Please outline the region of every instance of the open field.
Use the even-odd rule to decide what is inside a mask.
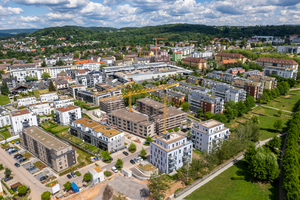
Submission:
[[[4,95],[0,95],[0,105],[5,105],[9,103],[10,103],[9,97]]]
[[[291,111],[292,111],[294,105],[300,98],[300,90],[296,90],[294,91],[290,91],[288,95],[276,98],[277,99],[273,100],[266,104],[268,106],[284,110]]]
[[[271,183],[267,182],[257,182],[256,180],[252,180],[250,175],[247,171],[247,165],[245,161],[239,161],[239,162],[222,173],[215,178],[204,185],[185,198],[186,199],[195,200],[199,199],[204,200],[218,200],[222,199],[239,200],[279,200],[279,195],[278,183],[279,182],[275,181]],[[230,178],[234,176],[244,176],[246,180],[233,180]]]
[[[236,128],[241,123],[245,123],[245,122],[250,120],[253,115],[257,115],[259,118],[260,124],[259,122],[260,132],[260,140],[264,140],[275,136],[281,133],[281,130],[276,130],[273,126],[275,120],[279,118],[282,119],[283,123],[285,123],[291,118],[291,114],[290,113],[282,112],[284,113],[280,116],[276,113],[279,111],[268,108],[263,107],[259,106],[256,106],[252,111],[245,115],[236,119],[231,121],[231,122],[226,124],[227,127]]]
[[[3,130],[5,131],[1,131],[0,134],[6,139],[10,137],[11,137],[11,135],[9,131],[7,130]]]

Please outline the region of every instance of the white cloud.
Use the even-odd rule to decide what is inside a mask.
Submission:
[[[14,2],[19,4],[28,5],[51,5],[64,4],[68,4],[69,2],[69,0],[11,0]]]
[[[4,7],[0,6],[0,16],[14,15],[19,14],[24,12],[23,9],[15,7]]]
[[[33,22],[38,21],[41,19],[37,16],[25,16],[27,17],[21,16],[20,19],[21,21],[28,22]]]

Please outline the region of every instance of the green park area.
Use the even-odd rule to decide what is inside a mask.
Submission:
[[[0,105],[5,105],[9,103],[10,103],[9,97],[5,95],[0,95]]]
[[[300,90],[296,90],[294,91],[290,91],[288,95],[279,97],[273,100],[272,100],[265,105],[267,106],[277,108],[283,110],[289,111],[293,111],[293,108],[295,104],[300,98]]]
[[[203,200],[219,200],[223,199],[238,200],[277,200],[279,195],[278,194],[278,181],[270,182],[260,182],[253,180],[251,176],[247,171],[247,163],[244,161],[240,161],[219,175],[215,178],[204,185],[185,198],[185,199],[194,200],[200,199]],[[236,176],[244,176],[246,180],[232,180],[232,177]]]

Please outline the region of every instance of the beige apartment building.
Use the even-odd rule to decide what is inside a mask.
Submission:
[[[57,172],[63,171],[76,164],[77,162],[76,154],[76,150],[72,146],[67,143],[60,140],[51,134],[48,133],[42,129],[36,126],[31,126],[24,129],[20,134],[20,144],[27,150]]]
[[[136,100],[136,110],[140,112],[149,116],[151,121],[154,121],[155,125],[155,133],[158,135],[163,133],[163,121],[164,123],[163,114],[163,104],[159,102],[153,100],[149,98],[142,98],[144,99],[140,99]],[[167,117],[166,122],[167,130],[172,129],[176,127],[180,127],[180,126],[186,119],[186,113],[183,112],[171,107],[167,107]]]
[[[260,82],[262,85],[263,89],[273,89],[277,87],[277,79],[272,77],[265,76],[252,74],[248,79],[253,81]]]
[[[118,98],[120,99],[116,99],[104,101],[100,101],[100,109],[105,112],[108,113],[109,113],[116,110],[123,109],[125,108],[125,106],[123,98]]]
[[[138,136],[140,136],[146,138],[147,136],[151,136],[151,137],[155,135],[154,129],[155,127],[154,122],[150,121],[148,117],[144,115],[132,112],[130,112],[124,109],[120,109],[122,110],[118,110],[111,112],[108,116],[108,124],[116,127],[127,132],[132,133]]]

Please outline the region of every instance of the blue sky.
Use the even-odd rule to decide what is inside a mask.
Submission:
[[[135,26],[135,27],[175,23],[205,24],[208,25],[272,25],[287,24],[300,24],[300,0],[200,0],[0,0],[0,29],[25,28],[41,28],[55,26],[73,25],[84,26],[108,26],[117,28]]]

